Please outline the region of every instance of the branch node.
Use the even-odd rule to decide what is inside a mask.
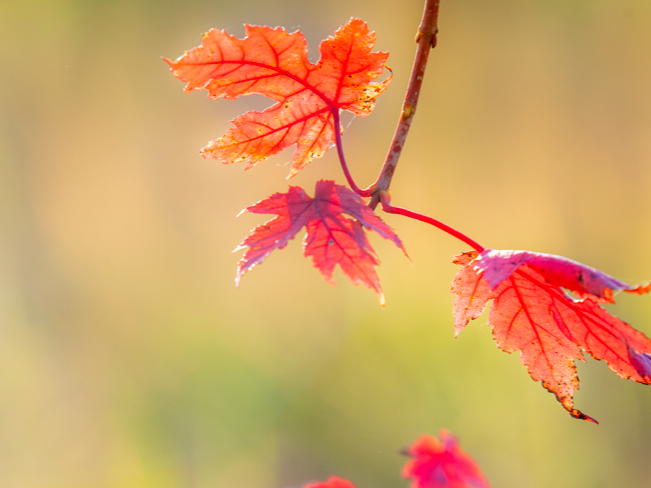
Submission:
[[[403,107],[402,116],[402,120],[406,120],[412,117],[415,113],[415,109],[410,103],[406,103]]]

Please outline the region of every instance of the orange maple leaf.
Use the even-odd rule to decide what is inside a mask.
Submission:
[[[599,360],[603,359],[621,378],[630,378],[639,383],[651,384],[651,339],[600,307],[600,303],[614,303],[613,292],[622,291],[639,294],[650,292],[650,285],[633,287],[596,269],[560,256],[524,251],[486,249],[480,253],[473,251],[456,256],[454,263],[463,266],[452,281],[456,335],[471,321],[482,314],[489,300],[493,300],[488,320],[498,347],[506,352],[520,351],[521,361],[532,377],[550,391],[573,417],[598,422],[574,407],[573,393],[578,387],[575,359],[584,360],[584,352]],[[573,292],[582,299],[573,299],[563,289]]]
[[[242,95],[261,94],[278,102],[262,112],[252,111],[233,119],[234,126],[221,138],[212,141],[200,151],[203,157],[221,160],[225,163],[246,162],[246,170],[261,161],[295,144],[292,168],[289,177],[293,176],[314,159],[321,157],[335,141],[335,115],[341,110],[346,110],[358,116],[366,116],[373,110],[375,100],[388,86],[390,78],[382,82],[371,82],[382,73],[388,53],[371,52],[375,39],[374,33],[369,31],[366,23],[358,19],[352,19],[332,36],[322,42],[320,46],[321,59],[316,65],[309,62],[306,41],[301,31],[288,34],[284,28],[245,25],[246,38],[238,39],[221,30],[213,29],[204,34],[201,45],[187,52],[175,61],[167,60],[175,76],[186,83],[185,92],[207,89],[210,98],[234,99]]]

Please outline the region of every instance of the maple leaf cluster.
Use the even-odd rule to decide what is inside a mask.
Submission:
[[[245,25],[246,37],[241,40],[214,28],[204,35],[201,44],[173,61],[166,59],[176,77],[187,83],[184,91],[207,90],[210,99],[231,98],[260,93],[276,102],[263,112],[251,111],[232,120],[232,128],[202,149],[201,155],[229,163],[244,162],[247,169],[291,146],[295,146],[290,178],[336,144],[346,173],[341,148],[339,114],[344,110],[361,117],[370,114],[379,95],[388,87],[391,77],[382,82],[373,81],[382,74],[388,53],[372,52],[375,36],[361,19],[352,19],[319,45],[321,58],[317,64],[309,62],[305,37],[299,32],[287,33],[284,29]],[[550,391],[573,417],[597,422],[574,407],[573,393],[578,387],[575,359],[584,360],[584,352],[605,363],[621,377],[651,385],[651,340],[601,307],[614,301],[614,292],[647,293],[651,285],[634,287],[590,267],[562,257],[526,251],[487,250],[468,237],[442,223],[409,210],[391,206],[386,189],[378,193],[384,211],[414,218],[435,226],[476,249],[456,257],[454,262],[462,267],[452,283],[456,335],[492,301],[488,320],[498,347],[507,352],[520,351],[521,361],[533,379]],[[333,273],[337,265],[354,285],[362,284],[375,292],[383,305],[384,299],[376,269],[380,262],[365,233],[371,229],[406,252],[400,238],[376,214],[363,197],[370,195],[348,180],[353,190],[326,180],[317,181],[314,198],[295,185],[246,208],[242,212],[275,215],[270,221],[255,227],[236,249],[245,251],[238,264],[236,282],[274,250],[283,248],[304,228],[303,251],[329,284],[334,284]]]
[[[290,177],[296,174],[314,159],[322,156],[335,143],[339,111],[346,110],[358,116],[366,116],[373,110],[376,98],[387,88],[391,77],[381,83],[372,81],[382,73],[388,53],[371,52],[376,37],[360,19],[353,19],[320,44],[321,60],[316,64],[309,63],[306,40],[301,32],[288,33],[282,28],[246,25],[246,38],[238,39],[214,28],[203,36],[201,45],[187,52],[175,61],[166,60],[177,78],[187,83],[185,91],[207,90],[210,98],[235,99],[242,95],[261,94],[277,102],[263,112],[251,111],[234,119],[232,128],[221,138],[211,141],[200,153],[205,157],[220,160],[227,164],[244,161],[247,169],[292,145],[296,145]],[[235,250],[246,250],[238,266],[236,282],[248,271],[267,257],[272,250],[283,248],[304,226],[307,231],[303,244],[305,256],[309,256],[328,283],[334,284],[333,271],[337,264],[354,285],[362,284],[375,292],[383,305],[384,298],[376,271],[380,261],[369,243],[365,231],[372,229],[405,251],[400,239],[366,204],[363,199],[350,190],[331,181],[318,181],[313,199],[300,187],[291,187],[287,193],[277,193],[246,208],[246,212],[276,214],[274,219],[254,229]]]
[[[440,440],[433,436],[423,435],[409,448],[403,452],[411,458],[406,464],[402,471],[403,478],[412,479],[411,488],[492,488],[474,460],[460,448],[456,439],[446,430],[442,429],[439,434]],[[351,481],[337,477],[331,477],[326,481],[306,484],[303,488],[357,488]]]

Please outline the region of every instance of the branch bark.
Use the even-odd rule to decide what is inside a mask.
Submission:
[[[438,29],[438,16],[440,0],[426,0],[423,16],[416,36],[417,50],[399,121],[389,150],[382,168],[376,182],[362,192],[368,195],[372,195],[372,199],[369,205],[373,208],[377,206],[380,200],[379,192],[388,190],[408,134],[416,110],[430,51],[436,46]]]

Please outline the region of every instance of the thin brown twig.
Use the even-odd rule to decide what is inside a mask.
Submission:
[[[438,29],[438,16],[440,0],[426,0],[423,16],[417,33],[416,40],[418,46],[411,74],[400,117],[387,157],[375,183],[363,192],[374,196],[368,206],[375,208],[380,201],[379,192],[388,190],[410,128],[416,109],[421,89],[430,50],[436,46]]]
[[[388,153],[385,162],[375,183],[365,189],[359,188],[355,183],[349,170],[344,156],[342,144],[339,114],[338,110],[333,109],[337,151],[344,174],[352,190],[361,196],[370,198],[368,206],[374,209],[381,203],[385,212],[401,215],[430,224],[458,239],[481,253],[485,248],[469,237],[444,223],[433,218],[402,207],[395,207],[390,204],[390,195],[388,190],[410,128],[416,109],[422,85],[430,50],[436,46],[438,29],[438,14],[440,0],[426,0],[424,12],[416,38],[418,46],[399,121]]]

